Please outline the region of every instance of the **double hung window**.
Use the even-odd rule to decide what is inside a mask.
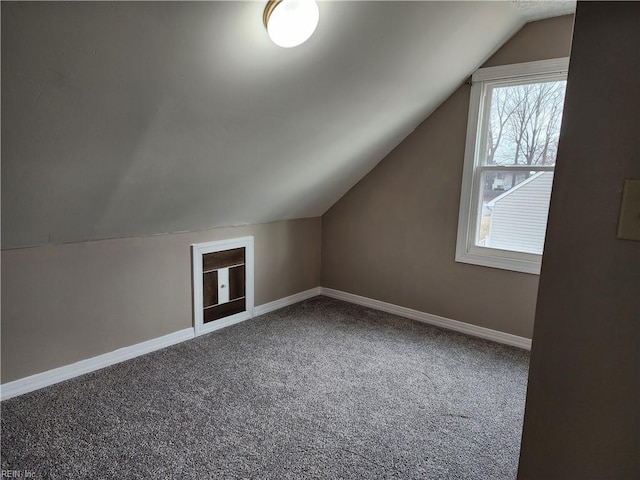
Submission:
[[[472,76],[472,83],[456,251],[456,261],[530,273],[539,273],[541,261],[563,109],[568,58],[480,69]]]

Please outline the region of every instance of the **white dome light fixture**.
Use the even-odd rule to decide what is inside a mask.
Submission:
[[[274,43],[279,46],[285,48],[289,48],[297,46],[308,40],[315,30],[319,20],[319,9],[315,0],[269,0],[264,11],[263,20],[269,36]]]

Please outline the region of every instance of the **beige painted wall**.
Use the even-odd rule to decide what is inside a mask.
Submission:
[[[538,280],[537,276],[466,264],[456,263],[454,259],[470,87],[464,84],[377,166],[322,217],[322,286],[328,287],[485,327],[530,338],[532,334]],[[486,62],[486,66],[569,56],[573,17],[567,16],[528,24]]]
[[[519,473],[519,480],[558,479],[639,479],[640,473],[640,242],[616,239],[616,232],[623,180],[640,176],[640,5],[634,2],[578,2],[564,117],[559,148],[537,306]]]
[[[177,331],[192,326],[191,271],[190,244],[251,235],[255,236],[255,306],[261,305],[320,285],[320,218],[313,218],[195,232],[58,245],[2,251],[2,383],[58,367]]]

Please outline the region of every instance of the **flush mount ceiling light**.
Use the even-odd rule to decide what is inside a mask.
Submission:
[[[269,0],[264,11],[263,20],[269,36],[274,43],[281,47],[288,48],[297,46],[305,42],[313,33],[317,26],[319,18],[319,11],[317,3],[313,0]]]

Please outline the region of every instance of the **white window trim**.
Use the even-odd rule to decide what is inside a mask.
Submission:
[[[542,255],[475,246],[476,225],[478,220],[474,214],[478,212],[477,204],[478,200],[473,194],[474,190],[475,168],[482,140],[479,136],[485,100],[485,87],[490,81],[493,85],[501,80],[512,82],[520,77],[536,76],[542,79],[568,73],[569,57],[478,69],[473,75],[468,121],[458,226],[455,261],[460,262],[539,275],[542,259]]]

